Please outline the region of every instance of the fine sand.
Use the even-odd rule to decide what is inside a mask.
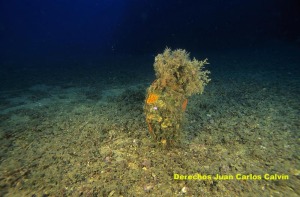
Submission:
[[[189,99],[183,131],[184,137],[181,144],[168,150],[161,148],[154,143],[148,133],[143,110],[146,89],[154,78],[152,69],[153,59],[137,62],[131,57],[127,60],[147,67],[146,72],[143,68],[131,69],[125,67],[120,71],[100,71],[72,70],[66,79],[61,78],[37,80],[25,87],[2,89],[0,97],[0,196],[158,196],[300,196],[300,190],[300,129],[300,71],[296,69],[300,65],[299,48],[288,47],[284,48],[264,47],[254,50],[240,50],[205,54],[211,64],[206,68],[212,72],[210,82],[202,95],[193,96]],[[197,175],[198,180],[190,180],[188,176],[181,178],[186,180],[176,180],[177,175]],[[218,175],[220,179],[213,179]],[[1,84],[10,84],[6,81]],[[78,76],[79,71],[83,76]]]

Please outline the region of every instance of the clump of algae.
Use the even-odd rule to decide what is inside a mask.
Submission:
[[[185,50],[179,49],[173,51],[167,47],[162,54],[158,54],[155,58],[154,68],[156,75],[156,79],[148,89],[144,107],[145,114],[150,133],[155,140],[164,147],[168,147],[174,145],[180,138],[180,132],[185,110],[188,102],[188,97],[194,94],[202,94],[205,87],[210,80],[208,76],[210,72],[204,69],[204,65],[208,64],[207,59],[200,61],[195,59],[191,60],[188,53]]]

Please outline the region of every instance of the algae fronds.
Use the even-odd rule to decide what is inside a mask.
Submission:
[[[152,136],[156,141],[164,146],[168,147],[175,144],[180,138],[180,132],[186,106],[188,102],[187,98],[192,95],[197,93],[202,94],[205,87],[210,80],[208,76],[210,72],[204,69],[204,65],[208,64],[207,59],[200,61],[195,59],[191,60],[188,53],[185,50],[179,49],[173,51],[167,47],[162,54],[158,54],[155,58],[154,68],[156,75],[156,79],[148,89],[144,107],[144,111],[146,116],[146,120],[148,124],[149,130]]]

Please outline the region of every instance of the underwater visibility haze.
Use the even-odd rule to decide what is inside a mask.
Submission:
[[[0,196],[193,196],[300,196],[300,14],[300,0],[255,0],[251,1],[227,0],[196,1],[190,0],[92,0],[88,1],[70,0],[60,1],[13,0],[0,2]]]

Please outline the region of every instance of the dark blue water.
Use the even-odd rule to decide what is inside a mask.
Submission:
[[[154,55],[163,51],[166,46],[173,48],[182,48],[191,52],[196,51],[202,54],[208,51],[228,50],[237,48],[258,47],[271,40],[277,40],[299,46],[300,25],[300,3],[296,0],[281,1],[277,0],[252,1],[224,0],[202,1],[160,1],[156,0],[150,1],[125,0],[103,1],[47,1],[27,0],[17,1],[0,1],[0,67],[22,69],[30,68],[41,69],[46,67],[53,71],[58,67],[65,67],[76,64],[80,67],[87,67],[91,65],[101,67],[103,63],[103,57],[109,56],[115,59],[122,55],[136,56],[141,55]]]

